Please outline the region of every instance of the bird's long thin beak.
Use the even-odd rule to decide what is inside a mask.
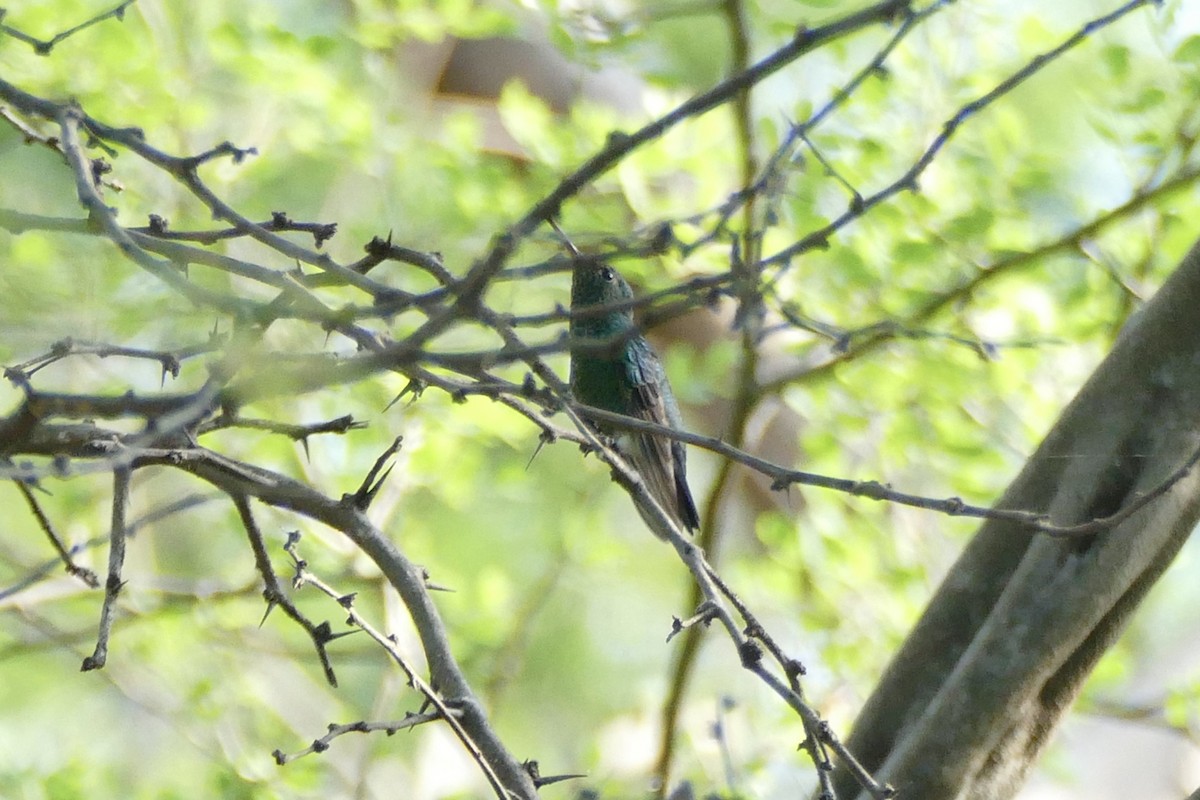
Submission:
[[[573,257],[579,257],[581,253],[557,223],[553,217],[549,217],[547,220],[548,223],[560,237],[566,247]]]

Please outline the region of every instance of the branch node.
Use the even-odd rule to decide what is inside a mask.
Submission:
[[[742,666],[749,669],[757,666],[761,661],[763,657],[763,649],[755,640],[746,640],[740,644],[738,650]]]

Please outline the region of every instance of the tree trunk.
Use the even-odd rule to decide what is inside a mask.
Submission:
[[[1200,475],[1193,469],[1161,496],[1115,526],[1087,538],[1056,538],[1004,521],[987,520],[955,564],[862,710],[848,744],[868,769],[897,788],[900,797],[930,800],[1009,798],[1016,792],[1099,658],[1112,645],[1136,607],[1179,550],[1200,516]],[[1162,482],[1191,458],[1200,443],[1200,244],[1196,244],[1157,295],[1129,321],[1113,349],[1065,411],[996,507],[1047,512],[1059,526],[1107,517]],[[835,776],[839,798],[856,797],[857,785],[844,770]]]

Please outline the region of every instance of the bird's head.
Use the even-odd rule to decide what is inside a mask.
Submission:
[[[597,257],[583,256],[575,260],[573,267],[571,301],[572,312],[598,307],[623,304],[632,300],[634,296],[631,287],[615,269]],[[617,332],[633,324],[633,313],[631,309],[625,308],[572,319],[571,327],[574,332],[602,334]]]

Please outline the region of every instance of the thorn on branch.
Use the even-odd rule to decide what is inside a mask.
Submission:
[[[606,138],[605,145],[605,149],[619,149],[627,146],[631,139],[630,135],[622,131],[615,130],[609,132]]]
[[[675,616],[672,617],[671,631],[665,639],[668,643],[676,636],[685,630],[698,624],[702,624],[707,627],[718,617],[719,611],[718,607],[709,600],[705,600],[699,606],[696,613],[685,620]]]
[[[28,392],[31,388],[29,382],[29,376],[25,371],[18,367],[5,367],[3,371],[3,377],[15,386]]]
[[[376,236],[364,247],[368,258],[356,265],[356,270],[365,273],[385,259],[396,261],[414,266],[428,273],[440,284],[444,286],[453,283],[453,277],[445,270],[442,253],[435,251],[420,251],[393,243],[393,235],[390,231],[386,240]]]
[[[526,397],[534,397],[537,393],[538,389],[536,381],[532,373],[526,372],[522,382],[522,395]]]
[[[364,251],[372,258],[381,260],[386,257],[392,244],[392,232],[389,231],[386,241],[378,236],[374,236],[364,247]]]
[[[426,588],[432,591],[439,591],[453,593],[455,590],[449,587],[434,582],[430,580],[430,574],[427,568],[421,567],[421,575],[425,588]]]
[[[548,428],[543,428],[539,434],[538,443],[534,451],[526,465],[526,471],[531,466],[534,460],[546,444],[554,444],[557,440],[557,434],[552,430]]]
[[[337,223],[298,223],[292,220],[285,211],[272,211],[270,223],[261,227],[276,231],[307,231],[313,235],[316,248],[320,249],[324,243],[337,234]]]
[[[376,479],[386,462],[401,449],[403,436],[398,436],[388,448],[379,456],[356,492],[348,495],[343,495],[342,501],[349,503],[361,511],[365,511],[369,506],[388,477],[395,465],[388,466],[381,476]]]
[[[332,631],[331,625],[328,621],[324,621],[315,626],[313,632],[315,641],[322,645],[331,642],[335,637]]]
[[[763,649],[755,640],[746,640],[740,644],[738,648],[742,666],[746,668],[752,668],[758,665],[762,661],[763,655]]]
[[[91,176],[94,184],[98,189],[103,186],[102,179],[104,175],[111,173],[113,169],[110,163],[103,158],[96,158],[91,160],[90,165]]]
[[[416,402],[421,396],[428,386],[427,382],[417,379],[410,379],[403,389],[385,406],[384,411],[388,410],[407,395],[411,393],[412,397],[410,404]]]
[[[164,354],[161,364],[162,371],[161,380],[161,385],[165,386],[166,377],[169,375],[173,378],[178,378],[181,370],[181,362],[174,355],[168,354]]]
[[[269,589],[263,591],[263,595],[266,601],[266,608],[259,624],[259,628],[262,628],[269,616],[271,612],[278,605],[278,601],[273,595],[275,594]]]
[[[568,780],[582,778],[586,777],[586,774],[567,774],[548,776],[541,776],[538,761],[530,759],[522,763],[522,766],[533,782],[535,787],[539,789],[545,786]]]

